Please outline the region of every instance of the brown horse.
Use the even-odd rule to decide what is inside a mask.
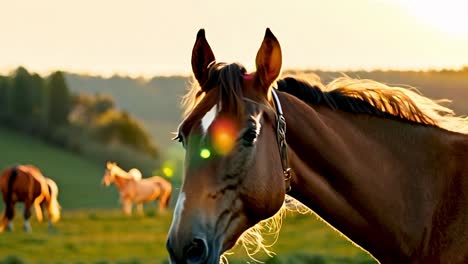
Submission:
[[[171,183],[161,177],[157,176],[142,179],[140,170],[135,169],[131,169],[128,173],[116,165],[116,163],[111,162],[107,162],[105,173],[102,180],[103,186],[108,186],[113,182],[119,190],[120,194],[120,198],[123,205],[123,210],[126,215],[130,215],[132,211],[132,207],[135,202],[137,205],[137,210],[139,214],[143,214],[143,203],[159,200],[159,207],[160,211],[164,211],[169,205],[172,189]]]
[[[18,165],[6,169],[2,174],[0,178],[0,190],[3,195],[3,199],[5,206],[5,212],[0,229],[0,233],[4,230],[13,230],[12,220],[15,212],[15,204],[18,202],[24,202],[24,223],[23,227],[25,232],[30,232],[31,230],[29,219],[31,215],[31,207],[34,206],[36,216],[38,221],[42,223],[43,217],[42,210],[43,206],[47,209],[50,229],[60,218],[60,205],[57,200],[58,194],[58,188],[55,182],[48,178],[44,177],[40,170],[36,167],[32,165]]]
[[[454,116],[450,110],[427,98],[407,89],[392,87],[370,80],[356,80],[346,77],[340,78],[325,86],[320,83],[314,85],[292,77],[276,81],[280,73],[282,61],[281,48],[275,37],[268,28],[256,57],[256,72],[249,73],[239,64],[215,63],[215,58],[202,29],[198,33],[192,55],[192,67],[197,82],[185,98],[185,117],[179,128],[178,138],[186,150],[185,175],[168,235],[167,247],[172,263],[218,263],[223,253],[244,237],[263,220],[279,214],[291,202],[285,202],[286,193],[302,203],[339,231],[382,263],[468,263],[468,119]]]

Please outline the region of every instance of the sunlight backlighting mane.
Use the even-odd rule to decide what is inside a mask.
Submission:
[[[288,212],[293,213],[308,214],[313,212],[310,209],[295,199],[287,195],[286,195],[282,206],[278,212],[273,216],[258,223],[244,232],[236,243],[236,246],[241,245],[245,250],[248,256],[254,261],[259,263],[263,262],[254,257],[254,255],[262,251],[271,257],[276,254],[270,248],[277,242],[284,218]],[[228,263],[227,256],[233,254],[230,250],[222,255],[222,263]]]
[[[417,89],[413,87],[406,88],[390,86],[373,80],[365,79],[354,79],[347,76],[343,76],[334,80],[327,85],[323,85],[318,78],[312,78],[311,81],[305,80],[293,81],[308,87],[305,93],[310,93],[314,92],[308,88],[320,89],[316,91],[326,98],[337,101],[338,102],[325,102],[330,107],[351,112],[362,113],[362,112],[376,115],[380,112],[405,120],[426,125],[435,126],[451,131],[461,133],[468,133],[468,117],[455,116],[453,110],[440,104],[451,101],[446,99],[440,100],[432,100],[418,93]],[[357,107],[353,109],[352,104],[360,106],[367,104],[374,108],[374,112],[367,109],[363,111]],[[286,91],[295,95],[304,100],[300,94],[305,92]],[[307,99],[305,100],[312,104],[318,103]],[[358,99],[357,104],[349,99]],[[335,99],[346,100],[347,102],[340,102]]]

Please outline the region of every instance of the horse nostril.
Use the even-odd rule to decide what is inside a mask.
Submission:
[[[207,243],[204,239],[194,238],[192,242],[187,248],[186,253],[186,257],[190,262],[199,263],[205,261],[208,256],[208,248]]]

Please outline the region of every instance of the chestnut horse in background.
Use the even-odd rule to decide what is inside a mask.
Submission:
[[[5,211],[0,228],[0,232],[6,229],[9,231],[13,230],[13,225],[12,221],[15,211],[15,204],[18,202],[24,202],[24,222],[23,229],[27,232],[31,232],[31,226],[29,220],[31,213],[31,207],[33,206],[38,221],[42,223],[43,217],[42,208],[45,207],[48,213],[49,229],[60,219],[60,213],[61,207],[58,201],[58,189],[57,185],[52,179],[44,177],[40,170],[36,167],[32,165],[18,165],[6,169],[2,174],[0,178],[0,190],[3,195],[3,199],[5,206]]]
[[[120,198],[123,205],[123,210],[126,215],[131,215],[133,203],[137,203],[137,210],[139,214],[143,214],[143,203],[159,200],[159,210],[164,211],[169,205],[170,199],[172,192],[172,186],[170,182],[159,176],[155,176],[148,178],[142,178],[141,172],[137,169],[133,168],[128,173],[112,162],[107,162],[105,173],[102,180],[103,186],[108,186],[113,182],[119,190],[120,194]]]
[[[268,28],[256,57],[256,72],[249,73],[239,64],[216,63],[214,55],[205,37],[204,29],[199,31],[192,53],[192,68],[197,82],[184,98],[185,118],[179,126],[178,138],[186,150],[184,179],[174,212],[173,220],[168,234],[167,247],[172,263],[219,263],[223,254],[238,242],[250,243],[259,236],[250,235],[264,220],[281,213],[291,203],[289,198],[285,201],[286,193],[309,208],[329,224],[382,263],[468,263],[468,119],[454,116],[451,110],[413,91],[368,80],[359,80],[341,77],[327,85],[315,84],[293,77],[277,80],[281,72],[282,58],[280,44]]]

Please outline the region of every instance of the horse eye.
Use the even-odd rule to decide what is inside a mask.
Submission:
[[[253,127],[249,127],[246,131],[242,136],[243,141],[248,145],[250,146],[253,145],[253,144],[257,138],[258,134],[258,132],[255,126],[251,126]]]

